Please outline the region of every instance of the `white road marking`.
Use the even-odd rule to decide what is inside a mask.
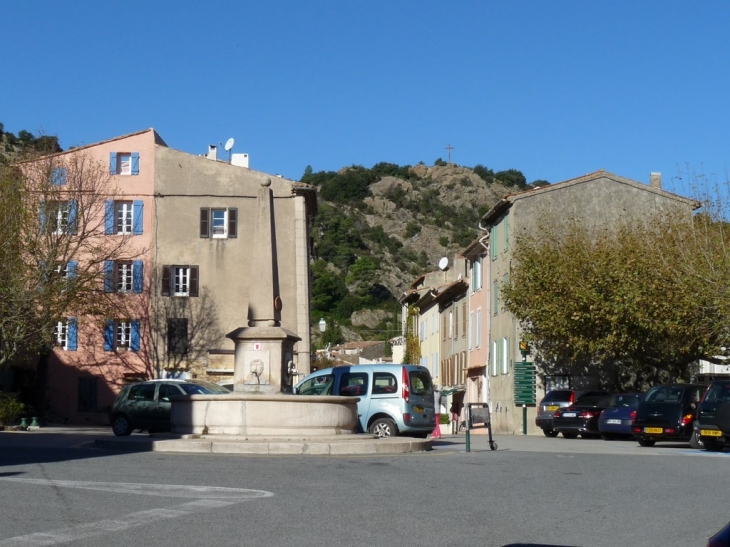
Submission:
[[[182,517],[201,511],[220,508],[237,504],[247,500],[264,498],[273,496],[273,492],[236,488],[178,485],[72,481],[1,477],[0,481],[24,483],[34,485],[50,486],[102,491],[140,495],[161,496],[180,498],[193,498],[192,500],[171,508],[161,508],[131,513],[127,515],[52,531],[34,533],[0,540],[0,547],[34,547],[59,545],[86,538],[100,536],[154,523],[162,520]]]

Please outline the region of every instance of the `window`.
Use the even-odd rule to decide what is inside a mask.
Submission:
[[[65,185],[67,181],[67,169],[62,167],[52,169],[50,183],[51,181],[51,185],[56,186]]]
[[[163,402],[170,402],[171,397],[183,394],[185,393],[177,386],[170,384],[160,384],[158,391],[158,401]]]
[[[373,372],[373,395],[378,394],[393,394],[397,392],[397,380],[393,374],[381,372]]]
[[[459,310],[458,305],[454,305],[454,339],[458,338],[459,334]]]
[[[142,383],[140,384],[134,385],[130,388],[129,393],[127,398],[130,400],[145,401],[152,401],[154,400],[156,385],[153,383]]]
[[[105,292],[123,292],[141,293],[143,289],[143,261],[105,261],[104,270],[104,288]]]
[[[506,374],[509,373],[510,365],[510,340],[508,336],[502,340],[502,374]]]
[[[479,257],[473,261],[472,266],[472,292],[476,292],[482,288],[482,257]]]
[[[509,226],[508,221],[509,217],[505,215],[504,220],[504,232],[503,251],[507,251],[509,247]]]
[[[474,339],[474,312],[470,312],[469,325],[468,347],[470,351],[473,347]]]
[[[439,374],[439,358],[438,353],[433,353],[432,356],[432,362],[431,373],[434,378],[438,378]]]
[[[200,208],[200,238],[237,238],[237,208]]]
[[[196,297],[200,294],[198,288],[199,268],[197,265],[193,266],[172,265],[170,266],[163,266],[162,279],[162,296],[181,296]]]
[[[54,337],[55,345],[63,350],[72,351],[77,351],[77,322],[76,318],[66,318],[68,319],[58,321],[54,328]]]
[[[343,373],[340,378],[339,393],[342,396],[359,396],[367,394],[369,389],[368,380],[368,374],[361,372],[352,372],[350,373]]]
[[[492,226],[490,232],[490,239],[491,257],[494,261],[497,257],[498,250],[497,239],[497,226]]]
[[[115,175],[139,175],[139,152],[110,152],[110,174]]]
[[[446,314],[444,312],[443,317],[443,331],[442,335],[443,341],[446,341],[448,332],[448,318]]]
[[[467,331],[467,325],[468,321],[467,316],[467,311],[466,302],[462,302],[462,337],[466,337]]]
[[[69,200],[65,201],[46,201],[41,203],[40,216],[40,227],[42,232],[57,234],[75,234],[77,231],[77,210],[78,208],[76,200]]]
[[[121,201],[107,200],[105,204],[105,235],[122,234],[128,234],[139,235],[143,233],[143,208],[144,204],[142,200],[126,201]]]
[[[104,336],[104,351],[113,351],[121,349],[125,349],[133,351],[139,351],[140,347],[140,320],[107,320],[105,325]]]
[[[492,376],[497,376],[497,341],[492,341],[491,355],[490,364],[491,362],[490,372]]]
[[[493,314],[494,316],[498,315],[499,311],[499,286],[498,281],[495,280],[493,283]]]
[[[77,389],[77,412],[96,412],[98,405],[97,401],[98,387],[98,382],[96,377],[88,377],[86,378],[78,378]]]
[[[480,307],[477,311],[476,332],[476,346],[477,348],[481,347],[482,322],[482,311]]]
[[[184,318],[176,318],[172,319],[168,319],[167,326],[168,348],[168,353],[172,355],[184,355],[188,353],[188,319]]]

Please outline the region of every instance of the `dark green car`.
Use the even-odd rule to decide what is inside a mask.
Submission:
[[[710,385],[699,406],[695,425],[695,429],[705,449],[709,451],[721,451],[730,439],[730,381],[714,381]]]
[[[110,413],[110,421],[114,434],[118,436],[128,436],[135,430],[146,430],[151,433],[171,431],[172,425],[170,420],[172,397],[179,396],[201,394],[228,394],[230,390],[214,383],[196,380],[182,380],[166,379],[164,380],[154,380],[132,384],[125,386],[117,397]]]

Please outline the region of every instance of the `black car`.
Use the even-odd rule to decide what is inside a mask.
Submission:
[[[581,396],[590,392],[587,390],[559,389],[548,391],[537,407],[537,412],[535,422],[537,427],[541,428],[545,436],[550,437],[556,437],[559,433],[553,429],[553,417],[556,411],[572,405]]]
[[[695,428],[705,449],[709,451],[720,451],[730,439],[730,381],[714,381],[709,386],[698,408]]]
[[[147,430],[151,433],[171,431],[172,425],[170,420],[171,412],[172,398],[176,396],[203,394],[222,394],[231,393],[228,389],[210,382],[194,380],[183,380],[167,379],[165,380],[154,380],[131,384],[124,387],[117,397],[110,413],[110,421],[114,434],[118,436],[130,435],[133,430],[140,429]]]
[[[578,398],[574,404],[565,408],[557,410],[553,417],[553,430],[562,434],[564,438],[573,439],[580,435],[585,438],[594,437],[600,437],[598,421],[602,411],[610,406],[611,394],[604,392],[588,392]]]
[[[652,387],[638,406],[635,419],[631,429],[633,435],[638,441],[641,446],[648,447],[652,446],[657,442],[691,442],[693,438],[693,424],[697,406],[707,386],[702,384],[666,384]]]

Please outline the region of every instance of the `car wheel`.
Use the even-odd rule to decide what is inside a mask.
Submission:
[[[725,444],[713,438],[707,438],[703,440],[704,449],[711,452],[717,452],[722,450]]]
[[[543,432],[546,437],[550,437],[553,438],[558,436],[558,432],[554,430],[550,429],[543,429]]]
[[[126,436],[130,435],[133,430],[132,424],[127,416],[119,414],[113,418],[112,423],[112,427],[113,431],[116,436]]]
[[[694,431],[693,431],[692,435],[690,438],[689,443],[692,449],[702,449],[704,444],[702,440],[698,434]]]
[[[578,437],[578,433],[573,432],[569,432],[563,431],[562,434],[565,439],[575,439]]]
[[[611,433],[601,433],[601,437],[605,440],[615,440],[616,436],[615,434]]]
[[[391,419],[387,418],[379,418],[372,423],[369,429],[370,433],[375,435],[379,438],[388,437],[393,437],[398,434],[396,424]]]
[[[648,439],[640,438],[638,438],[638,442],[640,446],[645,447],[650,447],[654,446],[656,441]]]

